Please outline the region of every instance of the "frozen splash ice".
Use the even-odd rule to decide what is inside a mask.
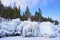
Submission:
[[[27,21],[31,21],[31,20],[30,16]]]
[[[22,34],[24,37],[27,36],[38,36],[39,28],[38,23],[37,22],[26,21],[22,22],[18,27],[17,25],[17,29],[21,34],[21,30],[22,30]],[[30,21],[30,18],[29,19]]]
[[[40,29],[40,35],[47,37],[55,37],[56,35],[56,33],[54,29],[54,25],[52,23],[48,22],[43,22],[39,25]]]
[[[42,36],[44,35],[45,36],[46,35],[46,36],[52,36],[55,35],[55,31],[54,28],[55,26],[51,23],[50,22],[43,22],[42,23],[40,22],[39,24],[38,22],[35,21],[31,21],[31,19],[29,17],[27,21],[23,21],[21,22],[19,18],[16,19],[14,19],[10,21],[8,23],[6,22],[6,23],[1,23],[0,25],[3,25],[1,26],[1,29],[4,29],[5,30],[5,29],[12,30],[12,31],[15,31],[15,30],[20,33],[19,34],[22,34],[23,36],[26,36],[27,35],[27,36],[38,36],[42,34]],[[44,35],[44,34],[46,34]]]

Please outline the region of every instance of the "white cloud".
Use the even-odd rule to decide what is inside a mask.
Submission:
[[[12,0],[0,0],[3,2],[1,3],[5,5],[3,6],[8,6],[14,1]]]
[[[20,5],[21,9],[25,9],[27,5],[28,6],[30,7],[28,8],[33,8],[38,4],[39,0],[17,0],[19,1],[16,0],[17,4],[17,6]]]
[[[28,6],[30,7],[28,8],[32,8],[37,7],[35,6],[39,4],[40,6],[40,4],[45,6],[46,5],[50,3],[54,3],[56,1],[54,0],[1,0],[2,2],[5,6],[9,6],[11,3],[13,5],[15,1],[16,3],[17,8],[20,4],[21,9],[25,9],[27,5]]]
[[[16,5],[19,6],[20,4],[20,7],[24,9],[27,5],[28,6],[31,8],[37,5],[40,0],[1,0],[4,5],[5,6],[9,6],[11,3],[13,5],[14,2],[16,2]]]

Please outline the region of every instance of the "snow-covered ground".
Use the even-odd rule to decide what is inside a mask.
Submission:
[[[2,18],[3,21],[1,23],[0,21],[0,40],[60,40],[60,23],[59,25],[55,25],[49,22],[50,21],[44,22],[39,22],[33,21],[33,23],[29,17],[28,20],[24,21],[21,21],[18,17],[17,19],[13,19],[8,21],[6,19],[3,20],[3,19]],[[6,20],[5,22],[4,20]],[[2,38],[1,39],[1,37],[2,37]]]
[[[15,36],[17,37],[12,37],[0,38],[0,40],[60,40],[60,37],[53,38],[49,38],[41,37],[28,37],[24,38],[20,36]]]

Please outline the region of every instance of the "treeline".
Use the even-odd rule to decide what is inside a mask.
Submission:
[[[41,22],[46,21],[50,21],[51,23],[55,23],[55,25],[56,25],[60,23],[56,20],[54,20],[48,17],[48,18],[43,17],[42,14],[41,9],[39,7],[38,11],[36,11],[34,15],[31,15],[31,11],[30,13],[29,9],[27,5],[25,12],[24,11],[22,16],[21,14],[20,5],[19,7],[18,9],[15,5],[14,5],[13,9],[10,5],[9,7],[4,7],[3,4],[0,4],[0,17],[3,17],[7,19],[11,19],[20,18],[20,20],[23,20],[21,21],[26,20],[30,17],[32,21],[36,21]]]

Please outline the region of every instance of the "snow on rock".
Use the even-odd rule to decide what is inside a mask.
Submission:
[[[40,29],[40,36],[52,37],[55,37],[56,35],[56,33],[54,29],[54,25],[52,23],[48,22],[43,22],[39,25]]]

